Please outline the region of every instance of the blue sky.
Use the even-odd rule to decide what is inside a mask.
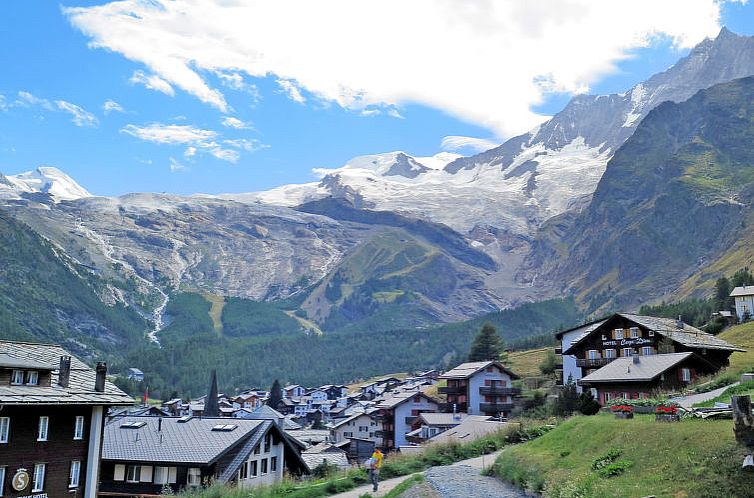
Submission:
[[[314,34],[272,9],[246,13],[276,31],[291,29],[281,41],[264,42],[212,24],[201,24],[203,18],[228,14],[222,8],[197,0],[184,0],[183,11],[175,15],[168,6],[136,21],[130,12],[64,10],[68,7],[108,7],[105,2],[36,2],[6,0],[0,26],[4,49],[0,53],[0,172],[13,175],[45,164],[61,168],[94,194],[113,195],[134,191],[186,193],[255,191],[279,185],[315,180],[311,168],[336,168],[355,155],[403,150],[415,155],[431,155],[441,151],[444,136],[471,137],[499,142],[562,108],[574,92],[606,93],[623,91],[687,54],[689,47],[723,24],[739,34],[754,35],[754,6],[740,3],[722,3],[718,19],[710,19],[710,2],[699,1],[676,25],[670,12],[654,21],[636,20],[638,33],[655,33],[631,45],[636,33],[625,30],[592,51],[588,35],[551,62],[543,85],[529,84],[549,62],[530,61],[553,50],[547,30],[585,32],[584,24],[546,24],[540,12],[523,12],[518,25],[492,26],[496,34],[483,35],[489,16],[475,10],[452,13],[451,19],[480,37],[443,35],[437,21],[422,23],[417,19],[442,19],[448,12],[421,11],[385,12],[378,44],[371,25],[349,29],[333,40]],[[519,46],[496,33],[520,29],[527,33],[544,32]],[[595,24],[593,37],[605,37],[605,26],[597,26],[610,12],[585,13]],[[188,47],[180,60],[190,60],[185,67],[176,67],[172,58],[181,47]],[[332,15],[310,22],[327,32]],[[416,27],[416,41],[407,41],[412,30],[403,27],[399,18]],[[364,12],[342,12],[338,15],[365,18]],[[384,13],[371,11],[376,23]],[[327,57],[328,52],[337,52],[338,60]],[[503,11],[499,19],[512,17]],[[458,152],[473,153],[473,147]]]

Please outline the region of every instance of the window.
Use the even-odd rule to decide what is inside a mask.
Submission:
[[[633,349],[631,348],[623,348],[622,350],[622,354],[624,357],[628,357],[632,356],[633,352]]]
[[[73,440],[82,440],[84,435],[84,416],[75,416],[75,424]]]
[[[264,475],[268,473],[268,461],[266,458],[261,460],[261,474]]]
[[[642,347],[642,355],[648,356],[653,354],[653,348],[648,346],[644,346],[646,347]]]
[[[177,467],[162,467],[158,466],[154,468],[154,483],[159,484],[172,484],[176,483]]]
[[[623,339],[623,329],[621,328],[619,328],[614,330],[614,335],[615,339]]]
[[[630,327],[629,331],[630,333],[630,338],[638,338],[639,336],[639,331],[638,327]]]
[[[648,332],[648,336],[651,337],[655,336],[654,335],[654,331],[653,330],[649,330]]]
[[[44,488],[45,471],[46,465],[42,463],[40,464],[35,464],[34,469],[33,481],[33,485],[32,492],[41,492]]]
[[[616,350],[614,349],[606,349],[605,352],[605,358],[612,359],[616,358]]]
[[[0,467],[0,496],[3,496],[3,492],[4,486],[5,481],[6,467]]]
[[[266,453],[270,451],[271,443],[271,434],[268,432],[264,440],[264,452]]]
[[[250,473],[252,477],[257,477],[258,475],[258,462],[256,461],[251,461],[250,464],[251,464]]]
[[[47,441],[48,436],[49,416],[40,416],[39,419],[38,432],[38,436],[37,441]]]
[[[21,370],[13,370],[11,380],[11,384],[13,384],[18,385],[23,384],[24,376],[24,372]]]
[[[69,477],[69,488],[75,488],[79,486],[79,479],[81,463],[80,461],[72,461],[71,463]]]
[[[9,439],[10,417],[0,417],[0,443],[8,443]]]
[[[353,437],[353,432],[344,432],[344,437],[349,438]]]
[[[602,334],[601,337],[602,341],[606,341],[607,340],[607,336],[604,334]]]
[[[604,399],[606,403],[612,399],[612,393],[609,392],[605,392],[604,395]]]
[[[241,466],[239,470],[239,477],[238,475],[239,480],[243,480],[248,478],[248,462],[244,462]]]
[[[38,385],[39,378],[38,371],[28,371],[26,377],[26,384],[29,385]]]
[[[278,457],[271,457],[270,462],[270,471],[272,472],[276,472],[277,470],[277,465]]]
[[[597,350],[589,350],[588,353],[588,359],[593,360],[600,358]]]
[[[189,486],[196,487],[201,484],[201,472],[199,468],[189,468],[188,471],[187,483]]]
[[[691,373],[690,369],[686,368],[682,368],[681,371],[682,382],[690,382],[691,380]]]
[[[133,483],[140,482],[141,478],[141,466],[137,466],[129,465],[127,468],[126,477],[126,481]]]

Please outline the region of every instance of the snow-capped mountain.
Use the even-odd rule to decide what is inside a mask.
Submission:
[[[92,197],[90,193],[69,176],[55,167],[46,166],[37,168],[33,171],[12,175],[0,175],[0,198],[8,200],[19,199],[37,194],[45,195],[54,202]]]
[[[582,95],[574,97],[562,111],[530,132],[507,141],[500,146],[474,156],[453,158],[446,153],[428,158],[416,158],[400,152],[360,157],[335,170],[316,170],[323,175],[319,182],[299,185],[287,185],[266,192],[224,196],[233,199],[291,206],[322,197],[331,196],[348,199],[358,206],[381,210],[389,210],[428,218],[464,232],[486,225],[504,229],[518,235],[531,236],[545,220],[587,203],[614,152],[622,145],[649,111],[663,101],[683,102],[698,91],[719,83],[754,74],[754,37],[739,36],[723,28],[717,39],[706,39],[667,71],[655,75],[624,93],[607,95]]]

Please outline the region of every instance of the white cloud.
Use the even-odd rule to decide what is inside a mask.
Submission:
[[[498,141],[487,139],[462,136],[447,136],[442,139],[441,148],[445,151],[457,151],[461,149],[468,148],[476,152],[480,152],[488,150],[498,146],[501,143]]]
[[[237,118],[231,116],[227,116],[222,119],[221,124],[226,127],[230,128],[239,129],[247,129],[251,128],[251,125]]]
[[[360,0],[278,0],[274,2],[124,0],[96,6],[62,9],[72,23],[91,39],[90,46],[111,50],[142,63],[163,80],[226,112],[228,107],[223,95],[209,84],[209,75],[238,74],[258,78],[272,75],[293,100],[304,98],[302,91],[349,109],[360,110],[370,106],[397,106],[408,103],[425,104],[495,131],[500,136],[523,132],[544,119],[531,110],[551,91],[580,92],[616,69],[616,65],[638,47],[646,47],[663,35],[671,38],[677,47],[688,47],[718,32],[721,0],[529,0],[525,2],[482,0]]]
[[[112,100],[108,100],[103,103],[102,108],[105,115],[109,114],[111,112],[118,112],[122,113],[125,112],[124,108],[117,102]]]
[[[4,95],[0,94],[0,111],[5,111],[7,110],[9,106],[8,106],[6,98]]]
[[[279,86],[282,92],[286,94],[290,99],[294,101],[302,104],[306,102],[306,98],[302,94],[298,86],[293,81],[289,80],[282,79],[278,79],[276,82]]]
[[[56,100],[55,103],[57,105],[58,109],[71,115],[72,117],[72,121],[76,126],[83,127],[93,127],[97,126],[98,122],[97,118],[91,113],[77,105],[63,100]]]
[[[136,70],[128,81],[134,84],[143,84],[146,88],[160,92],[170,96],[174,96],[174,90],[168,82],[156,75],[148,75],[140,70]]]
[[[170,157],[169,160],[169,167],[171,172],[175,172],[184,171],[187,169],[186,166],[180,163],[172,157]]]
[[[144,126],[130,124],[121,129],[122,132],[143,140],[158,144],[169,145],[178,145],[185,146],[184,157],[191,158],[201,153],[209,154],[219,159],[234,163],[240,159],[240,150],[252,152],[265,147],[257,141],[248,139],[222,140],[220,134],[213,130],[202,129],[189,125],[170,125],[159,123],[154,123]]]
[[[40,106],[47,110],[55,110],[49,100],[41,98],[35,96],[29,92],[23,91],[18,91],[18,98],[15,102],[15,105],[24,107],[35,106]]]

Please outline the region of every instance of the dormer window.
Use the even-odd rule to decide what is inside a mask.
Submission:
[[[30,371],[26,372],[26,384],[29,385],[38,385],[39,383],[39,376],[38,371]]]
[[[639,331],[638,327],[631,327],[630,330],[630,338],[638,338],[639,336]]]
[[[11,378],[11,384],[16,385],[22,385],[24,382],[24,374],[23,370],[13,370]]]

